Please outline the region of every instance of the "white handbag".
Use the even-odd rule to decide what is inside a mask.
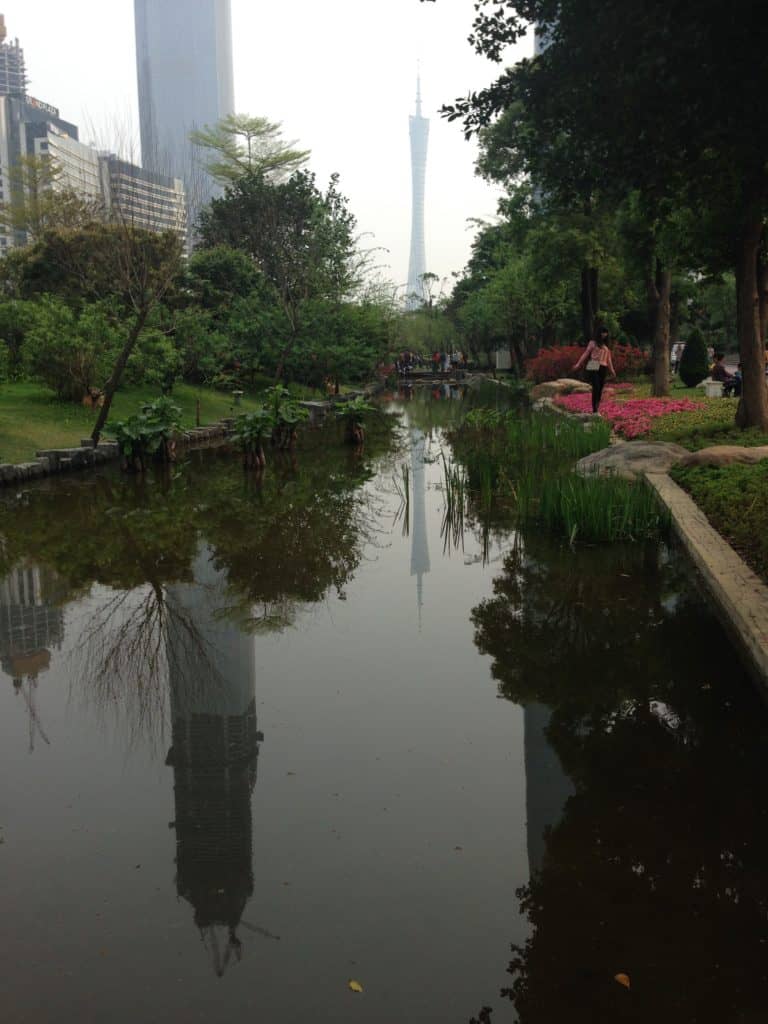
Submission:
[[[589,359],[586,365],[586,371],[598,371],[601,365],[599,359]]]

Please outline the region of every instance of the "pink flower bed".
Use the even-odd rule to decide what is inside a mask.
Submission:
[[[687,399],[649,398],[630,399],[623,402],[614,401],[609,398],[601,402],[600,415],[609,421],[616,433],[630,440],[649,433],[652,419],[671,413],[694,410],[705,404]],[[556,404],[569,411],[576,413],[591,413],[591,395],[586,393],[555,397]]]

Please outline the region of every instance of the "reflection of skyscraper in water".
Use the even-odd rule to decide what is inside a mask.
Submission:
[[[558,755],[547,739],[546,732],[552,714],[549,708],[541,704],[527,704],[524,709],[526,787],[527,850],[531,875],[541,868],[546,848],[545,835],[548,829],[556,827],[560,820],[567,800],[574,792],[573,784],[564,771]]]
[[[411,563],[410,574],[417,577],[417,604],[419,627],[421,626],[421,617],[423,605],[423,578],[430,570],[430,559],[426,521],[425,478],[425,465],[424,460],[426,439],[424,433],[414,427],[411,431],[411,469],[413,512],[411,538]]]
[[[251,794],[255,783],[259,742],[255,706],[255,656],[253,639],[221,616],[226,597],[226,575],[214,566],[211,552],[203,546],[194,564],[194,582],[168,588],[169,629],[168,654],[173,743],[166,762],[174,769],[177,892],[194,907],[195,921],[211,954],[216,972],[222,975],[233,954],[239,959],[241,945],[236,933],[245,907],[253,891]]]
[[[60,582],[52,572],[32,566],[17,566],[0,583],[0,667],[13,681],[14,688],[26,705],[29,718],[29,744],[32,751],[37,734],[48,742],[38,715],[35,696],[39,675],[49,668],[51,659],[50,648],[60,648],[64,634],[64,617],[62,608],[56,604],[61,591]]]

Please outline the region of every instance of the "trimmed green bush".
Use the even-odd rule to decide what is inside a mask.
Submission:
[[[680,363],[679,374],[686,387],[692,387],[697,385],[709,375],[709,362],[706,343],[700,330],[694,329],[686,343]]]

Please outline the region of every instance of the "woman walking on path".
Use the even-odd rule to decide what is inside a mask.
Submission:
[[[590,381],[592,389],[592,410],[595,415],[598,411],[607,374],[610,372],[612,379],[616,378],[609,345],[609,331],[603,326],[598,332],[598,341],[590,340],[583,355],[573,367],[573,371],[578,371],[586,361],[587,375]]]

